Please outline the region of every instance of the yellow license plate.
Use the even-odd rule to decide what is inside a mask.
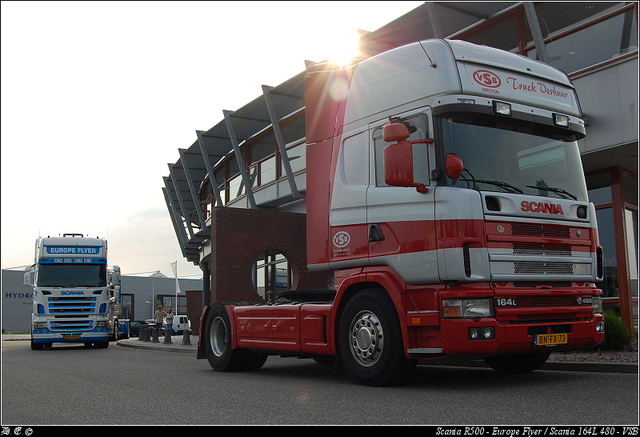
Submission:
[[[64,335],[64,339],[67,340],[71,340],[80,339],[81,337],[81,335],[79,334],[74,334],[72,335]]]
[[[568,333],[559,333],[557,334],[539,334],[534,337],[534,345],[539,346],[557,345],[568,344]]]

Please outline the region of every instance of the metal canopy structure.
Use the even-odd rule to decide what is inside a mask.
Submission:
[[[305,187],[303,171],[293,172],[289,162],[297,157],[288,156],[286,146],[304,140],[305,133],[304,114],[304,71],[275,87],[263,86],[263,94],[236,111],[223,111],[222,120],[206,131],[196,131],[196,140],[188,149],[179,149],[180,159],[169,166],[169,176],[164,177],[163,192],[181,250],[187,260],[198,265],[204,257],[203,246],[211,236],[211,223],[205,211],[214,206],[229,206],[251,208],[277,208],[304,197]],[[535,13],[529,4],[521,2],[427,2],[373,32],[366,33],[360,37],[359,50],[365,58],[402,45],[430,38],[452,38],[474,29],[481,29],[485,22],[499,20],[513,10],[524,6],[527,13],[527,32],[531,32],[539,55],[544,59],[544,43],[539,41],[539,26]],[[252,154],[249,158],[251,162],[246,162],[246,145],[251,145],[251,151],[275,150],[279,153],[282,169],[275,192],[269,194],[259,193],[266,188],[254,187],[258,173],[255,166],[252,171],[250,166],[262,157]],[[230,174],[240,173],[241,181],[239,188],[228,185]],[[243,201],[226,204],[225,197],[229,195]],[[231,189],[239,191],[232,193],[224,193]],[[494,41],[488,41],[484,44],[493,45]],[[502,37],[493,33],[494,38]]]
[[[213,171],[219,163],[229,159],[230,168],[240,173],[242,180],[241,186],[250,208],[273,208],[302,196],[304,188],[298,186],[291,170],[285,145],[303,139],[305,134],[304,115],[304,71],[275,87],[263,86],[263,95],[235,111],[223,111],[222,120],[206,131],[196,131],[196,141],[186,149],[178,149],[181,158],[173,164],[168,164],[170,174],[164,177],[163,193],[183,256],[195,264],[199,263],[202,243],[210,238],[211,224],[205,213],[207,206],[224,206],[224,183],[227,176],[222,172],[217,173]],[[253,187],[256,174],[247,173],[246,154],[243,149],[249,143],[253,149],[279,150],[288,188],[283,196],[261,202],[256,200]],[[212,197],[201,199],[202,189],[208,183]]]

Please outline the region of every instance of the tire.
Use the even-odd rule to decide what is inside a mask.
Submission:
[[[340,320],[338,335],[339,351],[345,368],[351,377],[363,385],[378,386],[401,383],[409,377],[416,365],[417,361],[408,359],[405,355],[400,324],[393,303],[384,291],[370,289],[359,292],[347,302]]]
[[[551,353],[537,353],[535,354],[524,354],[486,357],[484,360],[486,364],[495,370],[501,373],[509,373],[513,374],[520,373],[527,373],[535,370],[541,367],[547,360]]]
[[[241,349],[238,351],[242,353],[244,362],[244,366],[242,370],[249,371],[254,371],[259,369],[263,366],[269,356],[264,355],[257,352],[251,351],[245,349]]]
[[[109,338],[110,341],[117,341],[119,338],[119,325],[118,321],[114,321],[113,337]]]
[[[232,333],[230,320],[224,304],[220,303],[215,303],[208,312],[204,327],[203,337],[206,356],[210,365],[214,370],[222,372],[230,372],[246,370],[257,370],[263,365],[267,357],[244,349],[231,349]]]
[[[35,343],[32,338],[31,341],[31,349],[34,350],[42,350],[44,346],[42,345],[44,344]]]

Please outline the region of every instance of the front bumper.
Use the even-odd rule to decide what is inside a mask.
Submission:
[[[604,321],[602,314],[593,314],[589,320],[559,322],[511,324],[501,323],[493,318],[471,319],[441,319],[442,345],[442,351],[444,355],[461,357],[478,358],[495,355],[549,352],[556,352],[589,347],[601,343],[604,339],[604,332],[598,332],[596,328],[597,324]],[[547,333],[567,333],[567,344],[544,346],[535,346],[534,341],[536,335]],[[495,335],[490,339],[469,340],[469,328],[493,328]]]
[[[100,327],[88,332],[52,332],[47,328],[32,329],[32,341],[37,344],[50,344],[56,342],[74,343],[81,342],[99,342],[108,341],[109,331],[109,327]]]

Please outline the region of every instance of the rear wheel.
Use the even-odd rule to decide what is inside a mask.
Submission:
[[[533,371],[542,366],[547,360],[551,353],[537,353],[535,354],[525,354],[511,355],[487,357],[484,359],[485,363],[495,370],[502,373],[525,373]]]
[[[413,360],[409,360],[404,353],[401,329],[393,304],[388,296],[376,290],[365,290],[355,295],[346,305],[340,321],[339,330],[339,343],[340,353],[344,366],[350,375],[359,382],[366,385],[377,386],[401,382],[409,377],[417,362]]]
[[[244,349],[232,349],[232,334],[230,320],[224,304],[218,302],[212,306],[207,315],[204,328],[204,345],[207,359],[214,370],[224,372],[228,372],[246,370],[256,370],[261,368],[268,356]]]

